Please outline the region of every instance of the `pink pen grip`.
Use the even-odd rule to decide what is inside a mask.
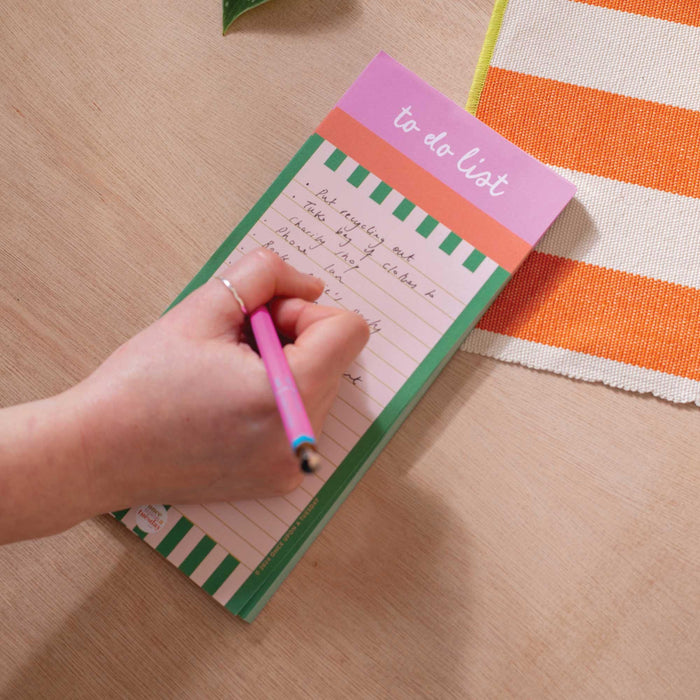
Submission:
[[[302,444],[316,444],[312,427],[285,355],[277,332],[267,307],[262,305],[250,314],[251,327],[257,343],[258,349],[266,369],[288,440],[295,451]]]

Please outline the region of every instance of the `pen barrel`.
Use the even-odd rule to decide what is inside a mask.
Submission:
[[[302,400],[275,327],[267,307],[263,306],[250,313],[250,322],[269,380],[288,439],[293,450],[304,444],[315,445],[315,437]]]

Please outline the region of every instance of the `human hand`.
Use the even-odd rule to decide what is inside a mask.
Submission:
[[[248,345],[244,336],[245,318],[237,302],[220,280],[212,279],[149,327],[123,345],[86,380],[67,393],[79,407],[85,457],[92,486],[90,493],[100,511],[147,503],[179,503],[247,499],[284,493],[296,487],[302,478],[297,459],[291,453],[261,358]],[[324,289],[320,279],[299,273],[273,253],[258,249],[230,266],[225,275],[250,311],[272,300],[271,313],[279,331],[293,341],[284,349],[314,429],[319,432],[335,395],[343,372],[369,339],[367,324],[356,314],[311,303]]]

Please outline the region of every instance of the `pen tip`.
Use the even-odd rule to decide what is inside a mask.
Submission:
[[[313,473],[317,471],[320,466],[320,456],[311,446],[305,446],[300,450],[299,455],[300,463],[302,471],[306,473]]]

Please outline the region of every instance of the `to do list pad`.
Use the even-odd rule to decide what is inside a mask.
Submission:
[[[265,247],[302,271],[320,277],[326,285],[320,303],[355,311],[367,320],[371,333],[367,346],[346,372],[319,439],[320,471],[305,476],[302,485],[288,496],[248,501],[175,506],[153,505],[136,507],[113,514],[234,614],[252,620],[316,536],[453,352],[573,194],[575,187],[479,122],[384,53],[379,53],[251,211],[175,302],[251,250]]]

